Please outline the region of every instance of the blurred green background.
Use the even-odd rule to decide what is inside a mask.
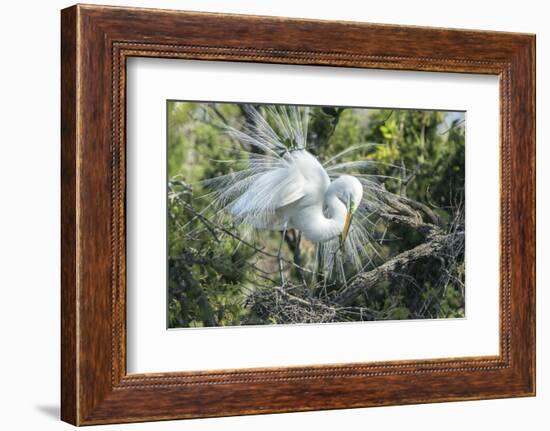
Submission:
[[[232,103],[209,104],[194,102],[167,101],[168,129],[168,322],[170,328],[212,326],[401,319],[451,318],[464,317],[464,257],[461,253],[451,269],[440,257],[424,259],[409,266],[401,274],[378,284],[359,297],[348,309],[325,315],[297,310],[292,320],[287,313],[279,312],[271,291],[278,281],[277,260],[254,249],[249,244],[276,255],[281,233],[263,231],[247,237],[228,219],[219,219],[201,180],[229,173],[235,165],[223,162],[235,158],[228,150],[240,146],[223,132],[223,123],[239,128],[247,119],[243,105]],[[387,190],[428,206],[446,223],[450,223],[464,202],[465,156],[464,113],[394,109],[311,107],[308,134],[308,150],[323,161],[349,147],[367,142],[380,144],[347,154],[341,160],[372,160]],[[377,242],[378,256],[373,256],[372,267],[422,242],[421,234],[398,224],[376,223],[373,235]],[[311,268],[315,257],[313,244],[301,241],[298,256],[284,243],[283,254],[290,261],[298,261],[303,268]],[[315,286],[304,283],[298,271],[288,268],[288,276],[297,296],[309,298],[317,295]],[[336,282],[329,289],[337,290],[343,287]],[[290,231],[289,242],[295,233]]]

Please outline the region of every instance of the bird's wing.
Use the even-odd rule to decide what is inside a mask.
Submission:
[[[229,126],[225,127],[227,134],[242,144],[242,148],[238,152],[241,158],[234,162],[244,162],[243,167],[235,164],[233,173],[203,181],[211,189],[216,205],[232,215],[239,221],[257,228],[280,230],[288,220],[288,207],[307,197],[308,204],[322,199],[330,180],[318,160],[305,150],[307,138],[308,109],[292,106],[264,106],[265,117],[251,105],[244,105],[249,121],[239,130]]]
[[[280,166],[266,171],[256,176],[247,187],[245,191],[228,205],[229,212],[235,217],[257,228],[270,229],[282,229],[287,221],[282,209],[302,199],[306,195],[305,178],[297,168],[282,162]]]

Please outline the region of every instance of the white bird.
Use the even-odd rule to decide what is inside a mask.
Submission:
[[[370,162],[362,161],[334,164],[335,160],[358,147],[348,149],[332,158],[323,166],[317,158],[307,150],[307,128],[310,110],[293,106],[265,106],[266,118],[248,104],[246,110],[250,120],[241,130],[225,125],[227,133],[247,148],[239,151],[241,158],[235,161],[235,172],[204,181],[213,191],[216,204],[240,223],[258,230],[282,231],[282,235],[278,253],[281,281],[284,286],[283,270],[280,253],[283,239],[287,229],[296,229],[306,238],[317,245],[317,252],[326,275],[330,276],[336,264],[343,276],[343,257],[348,256],[358,268],[362,266],[362,257],[367,255],[371,243],[369,233],[362,223],[352,225],[353,216],[361,207],[362,219],[366,218],[366,207],[361,205],[364,194],[377,201],[375,191],[381,188],[369,175],[340,175],[342,169],[365,166]]]

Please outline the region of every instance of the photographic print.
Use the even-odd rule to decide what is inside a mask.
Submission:
[[[328,323],[417,319],[465,318],[465,112],[361,107],[315,106],[204,102],[168,100],[167,105],[167,210],[168,284],[167,322],[169,328],[215,327],[253,325]]]
[[[534,34],[349,22],[86,5],[74,5],[61,12],[61,293],[61,419],[76,426],[275,413],[533,396],[536,388],[536,264],[535,86],[536,38]]]

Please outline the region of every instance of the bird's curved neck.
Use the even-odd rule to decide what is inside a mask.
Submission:
[[[306,214],[301,215],[300,220],[294,221],[294,225],[303,232],[304,236],[310,240],[316,242],[325,242],[337,237],[343,230],[347,212],[346,206],[335,195],[333,188],[329,187],[325,193],[324,204],[313,206],[305,210]]]

